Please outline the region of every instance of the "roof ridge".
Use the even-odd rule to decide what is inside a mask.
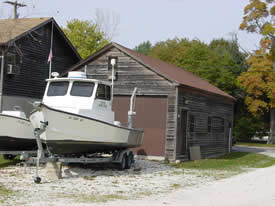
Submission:
[[[183,82],[178,80],[177,76],[171,77],[172,75],[167,72],[162,71],[161,73],[165,72],[165,76],[168,76],[170,80],[171,79],[175,81],[180,84],[193,87],[199,89],[208,91],[212,93],[216,93],[220,95],[225,96],[230,98],[235,99],[235,98],[223,91],[206,80],[205,80],[191,72],[172,64],[166,62],[156,58],[149,56],[147,56],[136,51],[123,46],[115,42],[112,42],[113,45],[116,45],[122,48],[127,51],[128,50],[129,51],[131,56],[133,57],[134,56],[147,65],[151,67],[151,69],[152,69],[158,73],[159,73],[159,67],[155,67],[154,63],[165,65],[168,67],[170,67],[170,69],[177,70],[182,73],[186,73],[184,75],[188,74],[188,76],[193,78],[202,82],[207,85],[203,85],[206,86],[212,87],[211,91],[207,90],[207,88],[199,88],[194,85],[192,86],[187,84],[187,85]],[[150,61],[152,60],[155,62],[151,62],[152,64],[151,64],[146,61]],[[212,91],[213,89],[218,91],[215,91],[217,92]],[[138,58],[141,57],[142,59]],[[143,61],[145,60],[146,62]]]
[[[0,19],[0,44],[6,44],[10,41],[15,39],[19,37],[25,33],[39,26],[52,20],[54,20],[53,17],[41,17],[37,18],[31,18],[11,19]]]

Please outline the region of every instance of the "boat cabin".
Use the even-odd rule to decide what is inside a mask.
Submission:
[[[52,108],[95,119],[113,124],[114,122],[114,113],[112,110],[112,103],[111,84],[107,82],[102,81],[93,79],[87,79],[85,73],[81,72],[70,72],[68,78],[57,78],[57,77],[47,80],[47,85],[43,99],[43,103]]]

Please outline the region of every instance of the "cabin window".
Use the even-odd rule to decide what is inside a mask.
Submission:
[[[211,117],[208,117],[208,133],[211,133],[212,127],[211,129],[212,125],[212,121]]]
[[[74,82],[70,93],[72,97],[73,96],[87,97],[91,97],[93,93],[94,87],[94,83],[90,82]]]
[[[105,85],[106,99],[107,100],[111,100],[111,87],[106,85]]]
[[[190,120],[189,124],[190,122],[189,129],[190,133],[193,133],[195,130],[195,116],[194,115],[190,115]]]
[[[96,98],[99,99],[110,101],[111,99],[111,90],[110,86],[101,84],[98,84],[97,95],[96,93]]]
[[[67,82],[51,82],[48,89],[47,96],[65,96],[67,93],[68,88],[69,84],[69,82],[65,81]]]

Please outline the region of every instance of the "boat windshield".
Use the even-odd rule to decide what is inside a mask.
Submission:
[[[65,96],[67,93],[68,88],[69,84],[69,82],[67,81],[60,81],[56,82],[51,82],[48,89],[47,96]]]
[[[73,96],[90,97],[92,96],[94,88],[94,83],[92,82],[74,82],[70,93],[72,97]]]

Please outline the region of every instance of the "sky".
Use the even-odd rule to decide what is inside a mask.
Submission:
[[[206,43],[214,39],[220,38],[231,39],[233,32],[237,34],[240,46],[247,51],[256,50],[259,44],[260,36],[243,31],[237,30],[242,20],[244,7],[248,4],[249,0],[153,0],[118,0],[114,1],[110,0],[101,0],[99,1],[85,0],[19,0],[17,1],[28,6],[18,10],[21,18],[42,17],[53,17],[59,25],[65,27],[67,22],[72,19],[91,20],[95,19],[96,10],[114,15],[118,26],[116,34],[112,40],[129,48],[133,48],[139,44],[148,40],[154,44],[159,41],[163,41],[177,37],[179,38],[198,39]],[[12,16],[13,9],[10,5],[4,4],[4,0],[0,0],[0,18],[7,18]]]

